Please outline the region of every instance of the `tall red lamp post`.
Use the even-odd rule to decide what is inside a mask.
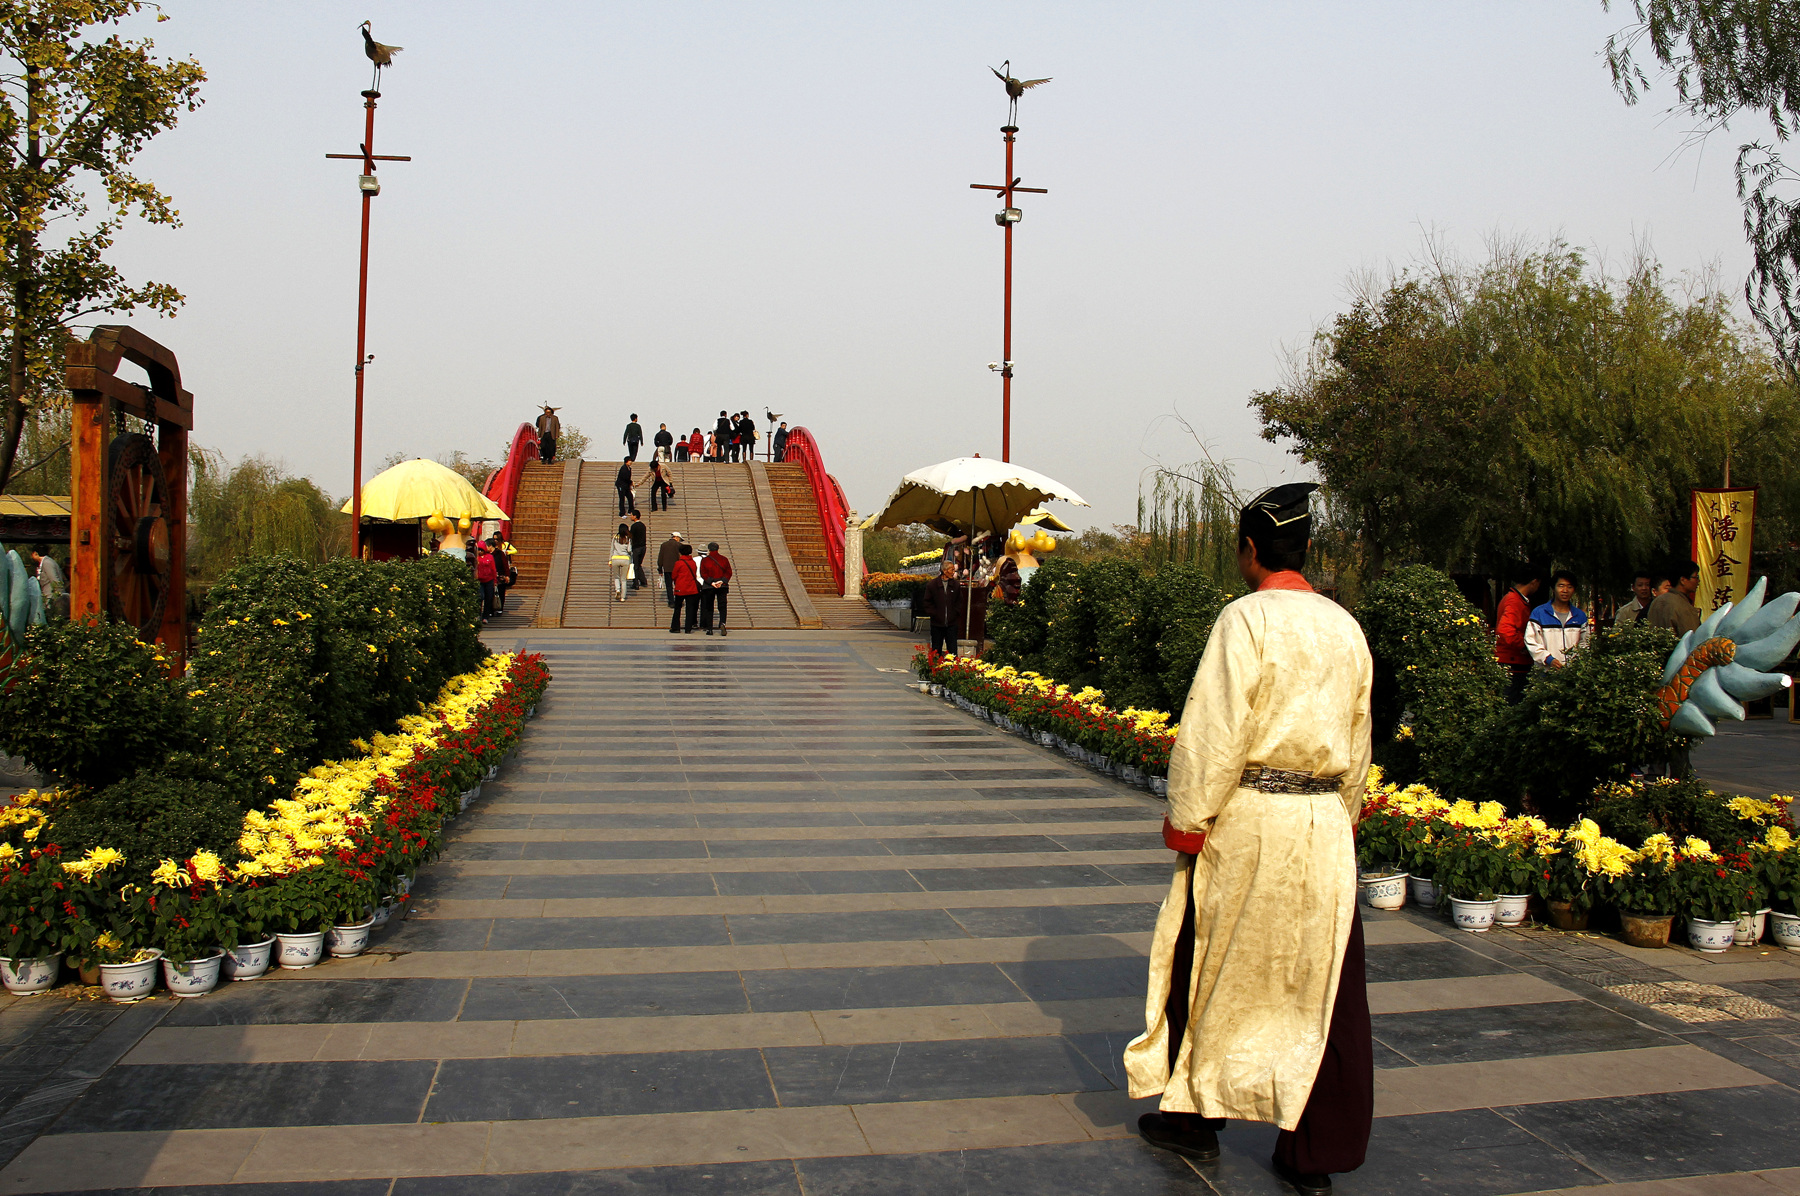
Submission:
[[[350,159],[363,161],[363,172],[358,181],[362,204],[357,312],[351,551],[353,557],[361,557],[360,537],[364,393],[365,366],[373,358],[366,351],[367,300],[371,211],[372,199],[381,192],[376,163],[380,161],[411,161],[410,156],[380,155],[373,153],[375,114],[380,92],[372,88],[361,92],[365,100],[365,136],[359,152],[354,154],[326,154],[327,159]]]
[[[1048,189],[1019,186],[1021,179],[1014,174],[1014,146],[1019,130],[1015,122],[1017,102],[1025,90],[1050,82],[1048,78],[1022,81],[1009,76],[1009,60],[1000,68],[992,71],[1003,83],[1009,98],[1009,123],[1001,128],[1004,141],[1005,164],[1004,183],[999,185],[974,183],[969,185],[971,189],[997,191],[1003,201],[1003,210],[993,217],[1004,233],[1003,298],[1003,348],[1001,361],[989,365],[1000,373],[1002,382],[1002,461],[1010,461],[1011,384],[1013,374],[1012,339],[1013,247],[1014,226],[1022,220],[1023,211],[1014,204],[1014,193],[1048,194]]]

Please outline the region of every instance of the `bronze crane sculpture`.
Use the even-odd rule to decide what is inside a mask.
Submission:
[[[374,65],[374,79],[370,89],[379,93],[379,82],[380,72],[383,67],[391,65],[393,55],[402,51],[403,47],[383,44],[374,40],[371,35],[371,21],[364,21],[360,28],[363,37],[365,54]]]
[[[990,68],[994,75],[1002,81],[1009,99],[1009,125],[1016,125],[1016,113],[1018,100],[1027,90],[1052,81],[1050,77],[1023,81],[1012,77],[1007,73],[1010,69],[1010,60],[1006,60],[1001,68]]]

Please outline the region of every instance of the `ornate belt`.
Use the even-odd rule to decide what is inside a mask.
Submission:
[[[1322,794],[1339,792],[1342,782],[1342,777],[1319,778],[1305,772],[1252,766],[1245,769],[1240,778],[1239,787],[1267,793],[1292,794]]]

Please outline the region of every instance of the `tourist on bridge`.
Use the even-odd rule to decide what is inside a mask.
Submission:
[[[654,450],[653,456],[665,462],[672,461],[673,436],[668,430],[667,423],[660,423],[658,431],[653,438]]]
[[[732,420],[725,411],[721,411],[712,434],[712,459],[719,462],[725,461],[734,437],[734,426]]]
[[[630,514],[630,539],[633,568],[632,581],[634,587],[642,587],[645,583],[643,564],[647,551],[647,527],[637,509],[633,508]]]
[[[1217,1134],[1231,1118],[1279,1125],[1272,1164],[1277,1175],[1307,1196],[1330,1193],[1330,1173],[1354,1170],[1363,1163],[1374,1114],[1372,1048],[1352,827],[1360,812],[1371,755],[1372,662],[1360,627],[1345,609],[1315,593],[1299,572],[1311,539],[1310,484],[1287,484],[1261,494],[1239,515],[1239,569],[1252,591],[1221,610],[1186,700],[1171,758],[1164,838],[1177,853],[1175,875],[1152,937],[1145,1033],[1127,1045],[1124,1058],[1132,1098],[1160,1096],[1160,1111],[1141,1116],[1138,1131],[1151,1144],[1201,1161],[1219,1158]]]
[[[660,496],[661,509],[667,511],[674,489],[665,471],[663,461],[659,458],[652,461],[650,496],[653,513],[657,510]]]
[[[629,524],[621,524],[611,545],[609,562],[617,602],[624,602],[627,597],[627,587],[630,577],[632,565]]]
[[[635,461],[641,444],[644,439],[643,429],[638,422],[639,417],[637,413],[632,413],[624,433],[623,442],[626,448],[626,461]]]
[[[674,563],[680,557],[683,546],[681,532],[671,532],[670,538],[660,546],[657,567],[660,575],[664,582],[666,598],[669,606],[673,607],[677,606],[673,584],[673,575]]]
[[[497,571],[492,548],[486,541],[476,541],[475,576],[481,592],[481,617],[484,622],[498,613],[495,606],[495,593],[497,577]]]
[[[700,587],[697,570],[690,545],[681,543],[672,568],[673,608],[669,633],[692,633],[696,628],[700,598]],[[681,624],[685,612],[685,628]]]
[[[557,437],[560,435],[560,421],[554,413],[560,409],[545,404],[535,424],[539,439],[541,462],[546,464],[553,463],[555,459]]]
[[[705,452],[705,438],[700,428],[695,427],[687,440],[688,461],[703,461]]]
[[[634,505],[632,459],[628,457],[623,462],[615,478],[615,486],[618,497],[618,516],[625,517]]]
[[[772,461],[781,462],[785,460],[785,449],[789,437],[789,433],[786,421],[781,421],[772,438]]]
[[[717,542],[708,542],[706,553],[699,566],[700,592],[700,623],[708,636],[713,635],[714,613],[716,609],[719,636],[726,636],[727,605],[730,581],[733,575],[732,565],[720,550]]]

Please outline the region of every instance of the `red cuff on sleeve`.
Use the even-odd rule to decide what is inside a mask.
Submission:
[[[1166,816],[1161,830],[1166,847],[1183,854],[1198,855],[1204,846],[1206,836],[1204,832],[1191,832],[1176,830]]]

